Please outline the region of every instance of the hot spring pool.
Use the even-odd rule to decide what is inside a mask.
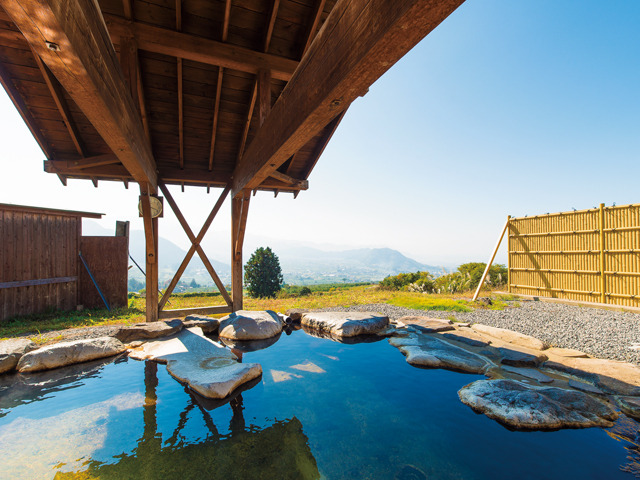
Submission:
[[[301,330],[280,337],[276,343],[262,350],[243,353],[244,361],[261,363],[263,377],[224,405],[197,397],[167,373],[165,366],[121,357],[109,362],[94,362],[23,377],[15,375],[0,377],[0,479],[8,479],[310,479],[572,479],[629,479],[640,471],[640,457],[637,450],[639,423],[622,415],[611,429],[564,430],[552,432],[518,432],[509,430],[459,402],[457,392],[462,386],[484,377],[441,370],[418,369],[406,363],[402,354],[384,339],[371,343],[344,344],[313,337]]]

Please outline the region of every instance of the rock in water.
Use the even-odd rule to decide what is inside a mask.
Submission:
[[[219,336],[234,340],[257,340],[270,338],[281,333],[283,325],[280,319],[276,313],[270,310],[264,311],[248,311],[240,310],[225,317],[220,320],[219,332]]]
[[[182,331],[176,335],[168,338],[146,343],[139,348],[130,353],[130,357],[141,360],[153,360],[167,365],[167,371],[175,378],[181,382],[188,384],[194,391],[207,398],[225,398],[241,385],[260,376],[262,372],[261,365],[253,363],[238,363],[237,358],[229,349],[205,337],[200,327],[193,327]]]
[[[0,341],[0,373],[8,372],[14,370],[20,359],[24,354],[37,349],[37,345],[32,341],[27,339],[12,339],[8,340]]]
[[[510,346],[508,347],[503,347],[497,348],[501,356],[501,364],[517,367],[537,367],[549,359],[546,355],[531,351],[531,353]]]
[[[136,340],[147,340],[172,335],[182,330],[183,324],[179,318],[167,321],[162,321],[147,323],[140,323],[127,327],[122,328],[113,336],[124,343],[129,343]]]
[[[20,359],[17,366],[17,370],[22,373],[44,370],[48,370],[60,367],[112,356],[116,355],[126,350],[125,345],[116,338],[108,337],[100,337],[100,338],[80,340],[60,343],[47,346],[25,354]]]
[[[220,322],[218,319],[211,317],[199,315],[190,315],[185,318],[183,322],[184,328],[200,327],[204,333],[212,333],[217,331],[219,327]]]
[[[426,333],[432,333],[455,330],[450,320],[446,319],[440,319],[423,316],[405,316],[398,319],[398,322],[415,327]]]
[[[398,348],[407,357],[406,361],[413,365],[435,368],[444,368],[473,373],[484,373],[490,365],[489,362],[482,357],[466,350],[435,338],[424,335],[411,335],[407,337],[393,337],[388,340],[390,344]]]
[[[302,314],[301,324],[306,327],[324,332],[328,332],[332,335],[340,337],[351,337],[366,334],[375,334],[389,325],[389,318],[380,314],[376,314],[361,312],[311,312]]]
[[[457,393],[463,403],[493,419],[517,429],[536,430],[566,428],[611,427],[618,415],[612,407],[582,392],[551,387],[533,387],[511,380],[479,380],[464,387]]]

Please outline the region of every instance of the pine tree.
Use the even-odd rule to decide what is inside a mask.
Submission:
[[[280,291],[284,282],[278,257],[273,252],[269,247],[264,248],[260,246],[251,256],[245,267],[244,281],[250,295],[255,298],[271,297],[275,297],[276,293]]]

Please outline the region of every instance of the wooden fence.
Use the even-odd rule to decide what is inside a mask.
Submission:
[[[521,294],[640,307],[640,204],[606,207],[601,203],[599,208],[510,219],[508,227],[508,244],[509,292]]]

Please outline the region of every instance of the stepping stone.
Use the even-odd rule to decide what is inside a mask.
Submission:
[[[205,334],[209,333],[213,333],[217,331],[221,320],[212,317],[197,315],[190,315],[185,318],[183,322],[184,328],[200,327]]]
[[[80,340],[53,344],[27,353],[22,356],[18,362],[17,366],[17,370],[22,373],[54,369],[60,367],[113,356],[123,352],[127,349],[124,344],[117,339],[112,337],[100,337],[100,338]]]
[[[250,311],[240,310],[225,317],[220,320],[219,331],[218,335],[228,339],[245,341],[246,340],[259,340],[274,337],[282,332],[283,325],[280,319],[276,313],[270,310],[262,311]]]
[[[253,363],[238,363],[237,358],[232,352],[223,346],[207,338],[199,327],[185,329],[171,337],[146,343],[128,355],[139,360],[151,360],[167,365],[167,371],[180,382],[188,384],[190,388],[206,398],[225,398],[241,385],[260,376],[262,372],[261,365]]]
[[[480,380],[463,387],[458,393],[460,400],[474,410],[513,428],[527,430],[542,430],[564,428],[611,427],[618,415],[610,404],[602,402],[582,392],[550,387],[535,387],[512,380],[502,379],[498,380]]]
[[[389,324],[386,328],[377,332],[376,335],[383,337],[387,337],[396,335],[397,333],[397,329],[393,324]]]
[[[28,339],[10,339],[8,340],[0,341],[0,373],[10,372],[14,370],[20,359],[23,355],[38,348],[34,342]]]
[[[145,340],[154,339],[167,336],[172,335],[182,330],[183,324],[181,320],[177,319],[171,319],[173,320],[144,323],[140,323],[130,326],[122,328],[113,336],[124,343],[129,343],[136,340]]]
[[[417,328],[426,333],[434,333],[455,330],[450,320],[446,319],[441,319],[423,316],[403,316],[398,321],[400,323]]]
[[[500,328],[492,327],[481,324],[474,324],[471,328],[476,331],[499,339],[505,342],[531,349],[536,350],[543,350],[544,346],[543,342],[533,337],[509,330]]]
[[[460,342],[473,347],[484,347],[488,346],[492,342],[483,340],[479,335],[475,335],[471,332],[463,332],[457,331],[455,332],[442,334],[442,336],[450,340]]]
[[[563,357],[576,358],[589,358],[589,355],[583,352],[574,349],[558,348],[553,347],[546,350],[545,349],[545,353],[559,356]]]
[[[308,312],[310,310],[306,309],[289,309],[284,313],[291,318],[292,322],[300,322],[301,319],[303,314]]]
[[[540,383],[550,383],[554,381],[554,379],[537,370],[529,368],[521,368],[508,366],[504,366],[500,368],[507,372],[513,373],[527,378],[535,380]]]
[[[589,393],[595,394],[604,395],[604,392],[598,388],[586,383],[580,382],[573,380],[569,380],[568,384],[571,387],[584,392]]]
[[[436,338],[424,335],[411,335],[407,337],[393,337],[387,340],[393,346],[397,347],[406,357],[407,362],[413,365],[435,368],[443,368],[472,373],[484,373],[490,364],[487,360],[480,356],[461,348]]]
[[[510,347],[500,347],[498,350],[501,356],[501,364],[517,367],[538,367],[548,359],[547,355],[530,353]]]
[[[387,316],[362,312],[312,312],[303,314],[301,324],[306,327],[328,333],[338,337],[351,337],[366,334],[374,334],[388,326],[389,320]]]

